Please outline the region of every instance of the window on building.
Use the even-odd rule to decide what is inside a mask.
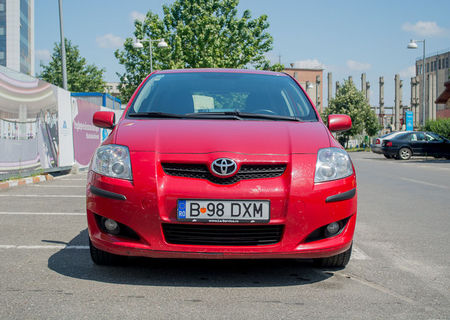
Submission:
[[[447,56],[446,61],[446,68],[450,67],[449,66],[449,59]]]
[[[0,60],[6,59],[5,58],[5,52],[4,51],[0,51]]]
[[[426,72],[429,72],[430,70],[429,71],[430,63],[427,63]]]

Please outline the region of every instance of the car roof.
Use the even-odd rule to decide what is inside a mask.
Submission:
[[[262,74],[267,75],[284,76],[288,76],[286,73],[270,71],[261,70],[243,69],[220,68],[192,68],[188,69],[176,69],[164,70],[154,71],[158,74],[181,73],[213,73],[211,72],[229,73]]]

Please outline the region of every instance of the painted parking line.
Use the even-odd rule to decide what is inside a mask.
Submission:
[[[84,250],[89,249],[89,246],[66,245],[0,245],[0,249],[23,249],[34,250],[39,249],[37,250],[44,249],[71,249]]]
[[[74,212],[0,212],[0,215],[54,215],[73,216],[86,216],[86,213]]]
[[[84,185],[45,185],[35,184],[31,184],[30,187],[45,188],[86,188],[86,186]]]
[[[408,178],[400,177],[400,179],[406,181],[421,184],[425,185],[439,188],[444,189],[449,189],[449,187],[444,185],[436,184],[423,181],[419,180],[412,179]]]
[[[0,194],[0,197],[20,197],[39,198],[84,198],[87,196],[83,195],[52,195],[44,194],[46,195],[30,194]]]
[[[351,256],[351,260],[370,260],[371,258],[363,251],[359,248],[357,247],[353,247]]]

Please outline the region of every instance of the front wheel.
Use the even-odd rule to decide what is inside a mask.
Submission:
[[[398,157],[402,160],[409,160],[411,158],[412,154],[411,150],[408,148],[401,148],[398,153]]]
[[[352,244],[349,249],[344,252],[337,255],[325,258],[322,258],[314,259],[314,262],[315,266],[320,267],[334,267],[338,268],[341,267],[345,267],[348,263],[350,259],[352,250]]]

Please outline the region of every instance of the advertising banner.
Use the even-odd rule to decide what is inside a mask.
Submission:
[[[26,169],[33,170],[54,168],[59,166],[59,139],[57,87],[45,82],[0,66],[0,177],[5,174],[9,174]]]

